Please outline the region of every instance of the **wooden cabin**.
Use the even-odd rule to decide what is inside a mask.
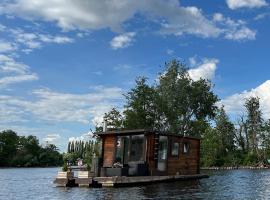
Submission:
[[[96,133],[102,140],[101,176],[143,176],[182,175],[191,175],[200,173],[200,169],[199,165],[200,161],[200,139],[197,138],[184,136],[141,129],[136,129],[138,130],[110,131]]]

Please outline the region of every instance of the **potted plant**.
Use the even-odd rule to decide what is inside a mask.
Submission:
[[[92,174],[94,173],[91,173],[91,166],[88,162],[86,165],[86,171],[79,171],[78,174],[78,178],[89,178],[93,176]]]
[[[60,172],[58,172],[57,178],[68,179],[73,179],[74,177],[74,172],[71,171],[68,167],[67,163],[65,162],[63,166],[62,167],[62,171]]]

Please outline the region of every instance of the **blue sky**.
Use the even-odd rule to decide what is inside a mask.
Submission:
[[[0,130],[12,129],[23,135],[33,134],[39,137],[42,144],[47,141],[57,144],[63,151],[69,138],[85,138],[95,123],[100,123],[103,114],[113,107],[121,109],[124,101],[122,94],[128,91],[134,84],[135,78],[143,75],[149,77],[149,82],[154,82],[159,72],[163,71],[165,62],[176,58],[186,63],[190,67],[189,74],[195,80],[201,77],[209,79],[215,84],[214,90],[224,104],[227,111],[233,119],[243,112],[243,103],[245,98],[256,95],[260,97],[265,119],[270,117],[270,71],[269,66],[270,2],[266,0],[221,0],[214,3],[210,0],[199,1],[191,0],[162,0],[136,1],[114,0],[109,1],[89,0],[3,0],[0,4]]]

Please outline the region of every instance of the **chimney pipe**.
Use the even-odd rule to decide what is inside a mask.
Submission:
[[[107,132],[107,121],[104,117],[103,122],[103,132]]]

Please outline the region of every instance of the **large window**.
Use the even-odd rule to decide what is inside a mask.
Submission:
[[[131,142],[130,157],[130,161],[139,161],[144,160],[144,153],[143,155],[144,149],[144,135],[135,135],[131,137]]]
[[[123,164],[127,164],[128,160],[129,146],[129,137],[127,136],[119,136],[117,137],[116,146],[116,153],[115,162],[119,162]]]
[[[171,147],[171,155],[177,157],[179,156],[179,143],[177,142],[172,142]]]

